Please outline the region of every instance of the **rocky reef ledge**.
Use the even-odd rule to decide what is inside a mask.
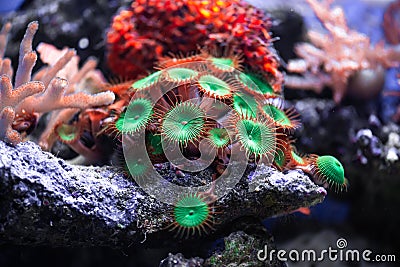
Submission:
[[[130,178],[114,167],[91,167],[70,165],[63,160],[43,151],[34,142],[24,142],[14,147],[0,141],[0,244],[62,246],[107,246],[117,248],[136,246],[163,247],[174,242],[174,233],[165,228],[173,221],[171,214],[172,207],[149,196]],[[299,208],[314,205],[323,201],[326,194],[325,189],[314,184],[306,175],[299,171],[279,172],[272,168],[264,166],[251,174],[252,179],[248,179],[249,171],[230,192],[216,202],[220,212],[216,216],[215,233],[202,238],[215,240],[218,236],[229,236],[230,226],[239,219],[252,217],[260,219],[290,212]],[[188,179],[189,173],[183,178],[176,177],[176,179]]]

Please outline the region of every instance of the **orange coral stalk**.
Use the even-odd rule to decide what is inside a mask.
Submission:
[[[17,144],[21,141],[21,137],[19,133],[17,131],[13,130],[11,126],[15,116],[15,114],[14,110],[10,107],[5,107],[0,113],[0,140],[5,140],[13,144]]]
[[[11,28],[11,23],[6,23],[2,28],[0,32],[0,58],[3,58],[4,56],[6,46],[9,32],[10,32]]]
[[[13,73],[13,70],[11,64],[11,60],[7,58],[6,57],[3,61],[0,57],[0,75],[7,75],[8,77],[12,77]]]
[[[37,21],[32,21],[28,26],[20,45],[19,56],[19,61],[18,68],[16,73],[15,82],[14,86],[16,87],[31,80],[30,76],[37,59],[36,53],[32,51],[32,44],[33,38],[38,29],[39,25]]]
[[[26,83],[22,85],[15,89],[13,89],[9,76],[3,75],[0,81],[0,107],[10,106],[13,107],[28,97],[38,93],[44,91],[44,86],[41,82],[35,81]]]
[[[331,8],[331,1],[306,0],[309,4],[327,32],[327,34],[323,34],[313,31],[309,31],[308,36],[312,43],[303,43],[296,46],[295,51],[301,59],[290,60],[287,66],[287,71],[304,74],[302,78],[289,75],[286,79],[286,85],[291,88],[298,89],[312,89],[319,93],[324,86],[328,86],[332,89],[335,102],[339,103],[347,93],[347,90],[352,90],[352,95],[362,98],[375,96],[377,90],[369,90],[369,88],[361,88],[361,86],[348,86],[349,79],[364,70],[371,70],[378,73],[382,67],[385,68],[397,66],[400,62],[400,52],[394,47],[385,48],[382,42],[372,46],[368,36],[353,30],[348,27],[344,13],[342,8],[337,7]],[[383,84],[376,86],[380,91],[383,87]],[[365,91],[372,91],[366,95]],[[376,80],[381,79],[377,75]]]
[[[45,85],[47,87],[50,83],[52,79],[56,76],[58,72],[64,68],[72,58],[76,55],[76,51],[73,49],[68,49],[50,68],[48,68],[40,79]],[[40,53],[40,47],[39,45],[38,50]],[[35,76],[34,79],[35,79],[39,78]]]
[[[22,60],[18,67],[15,79],[15,83],[14,86],[17,87],[21,85],[30,81],[31,81],[31,76],[32,70],[35,64],[37,59],[37,55],[36,52],[32,51],[24,55]]]
[[[67,80],[60,78],[55,78],[52,82],[48,89],[39,96],[33,96],[25,98],[17,107],[17,111],[21,111],[23,109],[29,112],[33,112],[44,113],[53,110],[61,109],[66,108],[77,108],[82,109],[90,107],[110,104],[114,101],[115,97],[113,93],[109,92],[105,92],[99,93],[95,95],[91,95],[84,93],[80,93],[68,95],[64,95],[65,89],[67,88],[68,84]]]

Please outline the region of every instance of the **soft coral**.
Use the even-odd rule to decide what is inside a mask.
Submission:
[[[83,72],[77,72],[75,79],[71,78],[72,83],[63,78],[56,77],[60,72],[75,55],[75,50],[69,49],[50,66],[34,75],[35,81],[31,81],[32,70],[36,62],[37,58],[36,52],[32,48],[32,40],[38,28],[38,22],[34,21],[29,24],[20,46],[19,62],[15,77],[15,82],[13,87],[11,80],[13,73],[10,59],[4,58],[4,54],[11,25],[7,23],[3,27],[0,33],[0,73],[1,77],[0,88],[0,110],[1,114],[0,127],[1,131],[0,138],[14,144],[20,142],[26,134],[35,127],[40,116],[47,112],[56,110],[75,109],[79,110],[102,105],[111,104],[114,100],[114,94],[111,92],[102,92],[95,94],[88,92],[77,92],[74,85],[79,82],[88,71],[94,68],[92,62],[89,65]]]

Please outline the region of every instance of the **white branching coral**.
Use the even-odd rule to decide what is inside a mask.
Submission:
[[[0,84],[0,139],[15,144],[19,142],[35,127],[38,120],[42,115],[48,112],[60,113],[67,109],[73,109],[77,111],[93,107],[111,104],[115,98],[113,92],[97,92],[81,90],[82,84],[86,85],[87,80],[94,79],[102,80],[98,74],[94,74],[97,62],[93,59],[89,59],[80,70],[78,66],[79,59],[73,49],[65,49],[61,55],[53,56],[48,54],[55,51],[48,45],[42,52],[41,56],[43,61],[50,64],[32,76],[32,72],[37,60],[37,54],[32,48],[32,41],[38,28],[38,22],[34,21],[29,24],[20,46],[18,67],[14,79],[14,86],[12,82],[13,72],[10,59],[4,57],[9,32],[12,27],[9,23],[5,24],[0,32],[0,73],[1,77]],[[44,132],[51,132],[53,123],[49,123],[50,128]],[[55,120],[58,116],[52,116]]]
[[[300,58],[288,61],[287,69],[289,72],[302,74],[302,76],[287,75],[285,83],[288,87],[293,88],[313,90],[319,93],[326,86],[330,87],[333,92],[333,97],[336,103],[340,102],[346,93],[348,86],[349,79],[356,74],[365,70],[373,70],[379,72],[384,68],[393,67],[399,65],[400,59],[400,53],[394,48],[385,48],[383,42],[373,45],[371,43],[369,37],[363,34],[349,28],[342,8],[338,7],[330,7],[333,0],[307,0],[311,7],[322,24],[327,31],[325,34],[310,30],[308,36],[311,43],[304,43],[298,44],[295,48],[295,52]],[[367,77],[374,72],[366,72],[361,74]]]

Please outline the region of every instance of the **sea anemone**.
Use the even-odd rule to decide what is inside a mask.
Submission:
[[[173,213],[174,222],[170,226],[169,224],[170,231],[177,230],[176,236],[189,238],[191,236],[196,235],[196,230],[200,236],[203,233],[208,233],[215,228],[213,228],[213,207],[199,194],[188,194],[180,198],[175,205],[172,213]]]
[[[276,137],[275,128],[272,122],[268,120],[253,119],[248,117],[244,117],[237,120],[235,124],[237,131],[237,137],[241,145],[246,151],[249,156],[252,155],[261,157],[265,157],[269,158],[274,156],[276,148]]]
[[[200,107],[189,101],[187,101],[178,104],[165,114],[162,124],[162,132],[168,140],[182,144],[186,144],[188,142],[194,142],[200,138],[204,130],[205,120],[205,116],[204,112]]]
[[[203,91],[206,95],[219,99],[227,98],[231,97],[233,89],[227,82],[215,76],[210,74],[205,74],[207,75],[202,75],[198,80],[198,84],[201,91]]]
[[[272,98],[279,96],[274,92],[274,91],[270,84],[266,81],[265,81],[258,75],[257,75],[250,73],[244,74],[246,73],[241,73],[238,77],[238,79],[244,87],[247,90],[251,93],[255,93],[260,94],[267,98],[273,97]]]
[[[296,129],[301,125],[297,119],[300,115],[292,108],[284,110],[284,104],[283,99],[279,98],[274,98],[276,99],[269,100],[266,104],[262,106],[262,108],[266,115],[270,117],[274,121],[276,125],[287,131],[292,132]]]
[[[81,137],[82,129],[78,124],[74,123],[75,124],[60,124],[56,126],[54,130],[59,140],[64,143],[72,143],[74,142]]]
[[[323,182],[327,182],[331,186],[335,187],[335,190],[339,190],[346,189],[348,185],[348,180],[345,178],[343,165],[333,156],[317,156],[315,155],[311,157],[311,172],[314,177],[318,180]]]
[[[218,149],[224,148],[225,147],[229,144],[230,140],[227,130],[223,128],[212,128],[214,129],[210,129],[208,133],[208,137],[212,146]]]
[[[238,92],[233,95],[233,106],[236,111],[242,116],[244,117],[255,118],[256,115],[258,110],[258,106],[259,104],[256,97],[255,96],[244,92]]]
[[[155,72],[150,75],[147,76],[134,82],[131,86],[131,88],[135,91],[139,90],[143,90],[147,89],[153,85],[157,83],[160,77],[161,71],[157,71],[159,72]]]
[[[152,113],[152,104],[150,100],[143,98],[134,98],[128,106],[127,110],[123,113],[121,115],[117,121],[116,120],[115,126],[118,131],[123,134],[131,134],[140,130],[144,128],[149,121],[151,117]]]

